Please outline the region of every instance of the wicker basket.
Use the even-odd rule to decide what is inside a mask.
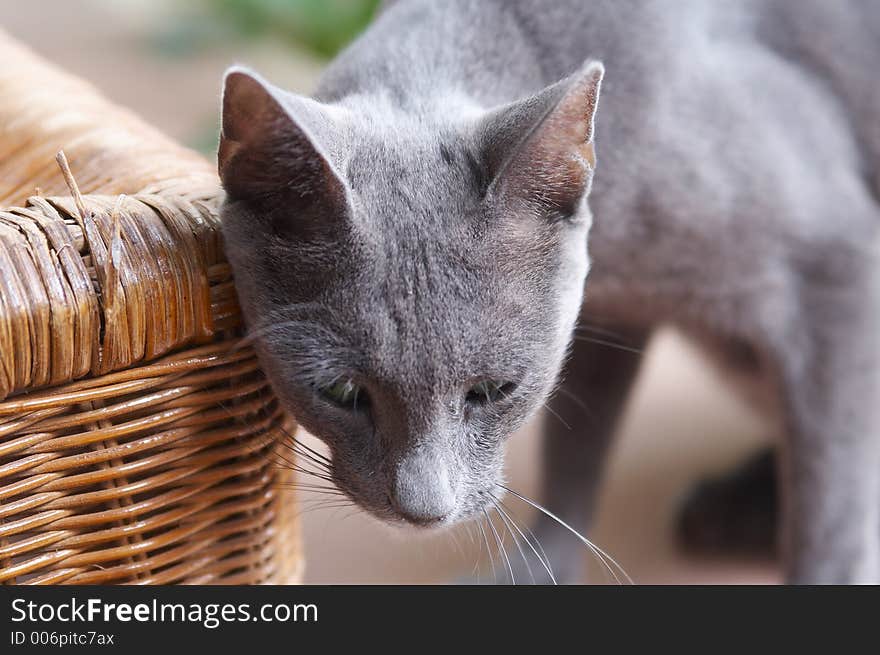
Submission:
[[[166,583],[252,583],[297,581],[302,564],[292,500],[284,488],[288,472],[274,464],[292,427],[272,394],[250,348],[240,339],[240,319],[231,277],[218,232],[218,185],[213,166],[195,153],[179,147],[129,113],[108,103],[85,83],[57,71],[0,33],[0,208],[0,250],[0,582],[5,584]],[[70,161],[66,177],[54,153],[63,148]]]

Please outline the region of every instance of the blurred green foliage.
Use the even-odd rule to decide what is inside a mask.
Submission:
[[[289,44],[301,53],[307,51],[319,57],[329,59],[342,49],[366,27],[377,10],[380,0],[189,0],[169,4],[170,10],[150,35],[149,42],[154,51],[169,57],[187,57],[206,49],[221,47],[225,48],[236,39],[271,39]],[[188,140],[191,146],[211,156],[216,151],[218,127],[216,116],[206,121],[205,129]]]
[[[332,57],[360,32],[370,22],[380,0],[203,0],[206,7],[214,17],[225,23],[225,27],[241,35],[251,37],[273,36],[305,47],[323,57]]]

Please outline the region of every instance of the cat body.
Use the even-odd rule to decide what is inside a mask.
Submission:
[[[477,517],[498,498],[504,438],[541,408],[567,364],[545,420],[545,504],[578,529],[586,528],[605,450],[640,361],[632,353],[606,345],[597,330],[638,348],[658,325],[672,323],[695,337],[724,365],[735,361],[783,429],[781,539],[787,579],[794,582],[877,581],[880,571],[880,89],[875,68],[880,59],[880,9],[871,1],[759,0],[720,4],[686,0],[600,1],[401,0],[388,4],[371,27],[326,70],[312,100],[288,94],[239,69],[227,77],[219,169],[229,196],[223,226],[243,305],[251,321],[265,368],[281,398],[332,449],[335,481],[362,506],[385,519],[434,524]],[[546,520],[536,527],[560,579],[580,577],[578,544]],[[359,411],[327,406],[327,387],[339,379],[370,403]]]

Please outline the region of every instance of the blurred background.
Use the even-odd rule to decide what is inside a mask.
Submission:
[[[213,159],[217,143],[220,84],[224,68],[234,63],[248,64],[284,88],[308,94],[326,62],[370,21],[378,0],[37,0],[0,0],[0,27],[58,65],[92,82],[109,98],[132,109],[171,136]],[[675,544],[673,521],[679,502],[696,481],[728,470],[769,438],[769,429],[732,394],[692,348],[671,331],[660,332],[643,354],[644,366],[619,432],[603,486],[596,523],[590,537],[617,560],[637,583],[758,583],[779,581],[772,561],[688,557]],[[351,507],[324,507],[320,499],[303,495],[291,501],[302,505],[306,558],[306,583],[441,583],[473,576],[485,581],[494,578],[486,551],[477,544],[475,529],[426,534],[384,526]],[[510,487],[533,497],[538,494],[536,474],[540,456],[537,425],[531,425],[511,439],[508,457]],[[597,564],[591,562],[591,582],[607,581]],[[530,521],[530,513],[512,501],[517,520]]]

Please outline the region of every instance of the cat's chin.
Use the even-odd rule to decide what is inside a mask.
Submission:
[[[385,518],[385,522],[396,531],[406,534],[412,535],[413,533],[422,534],[426,534],[443,531],[456,525],[460,522],[455,519],[444,519],[436,521],[426,522],[415,522],[399,517],[398,518],[389,520]]]
[[[366,515],[375,521],[390,529],[395,533],[404,537],[416,534],[429,534],[444,531],[478,519],[482,515],[479,510],[471,513],[455,513],[439,519],[424,521],[411,519],[397,512],[392,508],[370,508],[354,500],[355,505]]]
[[[372,509],[355,503],[359,510],[365,515],[382,526],[389,529],[392,534],[405,538],[415,535],[425,535],[446,530],[468,520],[467,518],[445,518],[440,520],[426,522],[412,521],[395,513],[391,510],[387,511]]]
[[[409,517],[390,508],[377,510],[366,508],[359,504],[358,506],[373,518],[398,531],[409,533],[427,533],[443,530],[468,520],[468,517],[461,517],[455,514],[434,519],[425,520]]]

